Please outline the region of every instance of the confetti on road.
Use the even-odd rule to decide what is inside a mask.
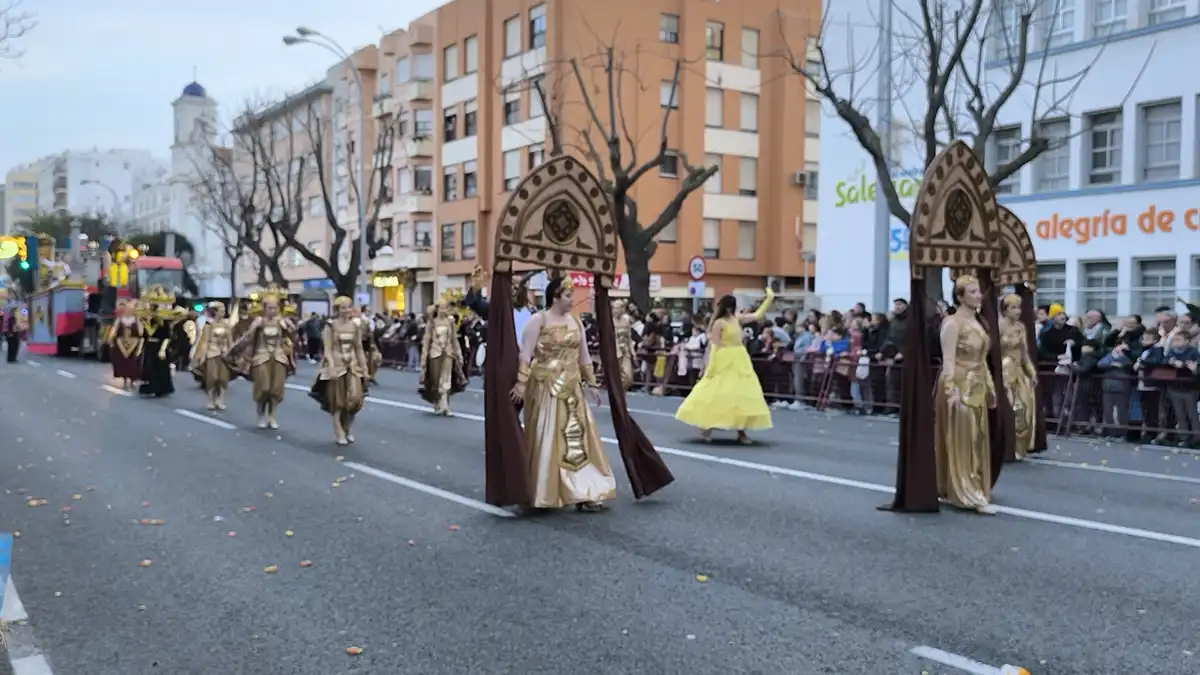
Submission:
[[[73,500],[76,501],[82,500],[82,494],[73,494],[72,497]]]
[[[310,568],[313,566],[313,562],[309,560],[303,560],[298,564],[302,568]]]
[[[458,525],[450,525],[448,528],[449,531],[455,532],[460,530],[462,526]]]
[[[149,567],[153,564],[152,560],[148,559],[142,559],[144,560],[140,561],[139,566],[145,568]]]
[[[709,577],[703,574],[699,574],[695,575],[696,582],[704,583],[708,581]]]
[[[227,534],[228,537],[235,537],[237,533],[234,531],[229,531]]]
[[[277,565],[269,565],[264,568],[264,572],[268,574],[272,574],[276,573],[279,569]]]
[[[345,651],[349,655],[356,656],[362,654],[364,650],[361,648],[356,646],[346,647]]]
[[[32,507],[38,507],[46,505],[48,502],[47,500],[38,498],[31,498],[26,502],[27,506]]]
[[[295,535],[294,531],[290,530],[286,530],[288,531],[285,531],[285,536],[288,537],[292,537]]]

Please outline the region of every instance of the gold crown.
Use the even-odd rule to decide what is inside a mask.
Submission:
[[[574,282],[572,277],[568,274],[562,277],[561,283],[561,287],[564,291],[574,288]]]
[[[438,304],[451,305],[455,305],[465,297],[461,289],[451,288],[444,291],[440,297]]]
[[[259,302],[272,301],[279,303],[287,299],[287,291],[276,284],[272,284],[267,287],[251,293],[249,299],[253,302]]]
[[[335,308],[339,309],[351,307],[353,303],[351,298],[344,295],[340,295],[335,298],[333,305]]]
[[[979,280],[974,276],[969,274],[965,274],[958,277],[955,281],[955,287],[959,289],[963,289],[972,284],[978,284]]]
[[[142,299],[146,302],[152,304],[174,304],[175,300],[175,295],[167,290],[163,285],[154,285],[142,294]]]
[[[1010,293],[1004,297],[1003,302],[1004,306],[1008,307],[1015,306],[1019,306],[1022,304],[1022,300],[1020,296],[1015,293]]]

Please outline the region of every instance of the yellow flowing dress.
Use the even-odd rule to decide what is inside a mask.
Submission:
[[[994,391],[992,377],[986,360],[991,340],[980,322],[964,315],[970,310],[960,309],[959,313],[945,320],[942,327],[943,367],[935,392],[935,446],[939,495],[956,507],[966,509],[984,509],[990,505],[991,469],[988,412],[989,397]],[[952,406],[948,398],[955,389],[961,394],[961,401]]]
[[[768,429],[772,427],[771,413],[762,392],[761,385],[743,341],[740,322],[734,317],[716,320],[710,334],[717,333],[718,339],[710,341],[708,361],[702,377],[678,409],[675,416],[677,420],[701,429],[746,430]],[[754,314],[755,320],[761,320],[771,300],[769,296]]]
[[[1002,329],[1001,336],[1002,362],[1002,377],[1009,401],[1014,410],[1016,438],[1015,453],[1017,459],[1024,459],[1032,447],[1035,424],[1036,404],[1035,390],[1036,372],[1029,354],[1024,324],[1010,322]]]

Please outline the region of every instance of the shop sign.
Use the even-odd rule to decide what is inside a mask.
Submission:
[[[402,280],[400,276],[396,274],[377,274],[372,276],[372,286],[376,288],[390,288],[402,286]]]

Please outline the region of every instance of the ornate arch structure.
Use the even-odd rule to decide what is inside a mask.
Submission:
[[[1001,236],[998,215],[999,208],[985,170],[969,147],[961,141],[956,140],[938,156],[927,169],[912,215],[910,241],[910,265],[913,279],[922,279],[928,268],[982,269],[995,270],[1001,266]]]
[[[998,209],[1001,237],[1002,252],[999,273],[996,278],[997,284],[1018,286],[1024,284],[1031,290],[1036,289],[1037,273],[1037,260],[1033,245],[1025,224],[1009,209],[1001,205]]]

